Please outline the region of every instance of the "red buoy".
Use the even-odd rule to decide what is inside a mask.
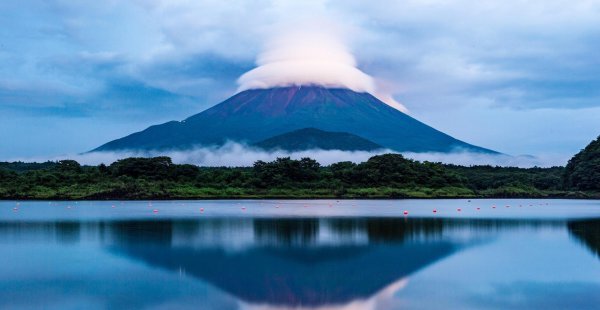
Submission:
[[[158,213],[158,209],[154,209],[153,212],[154,213]]]
[[[435,209],[433,209],[433,213],[437,213],[437,210]]]
[[[204,212],[204,208],[200,208],[200,212]]]
[[[480,207],[475,208],[478,210],[480,210]]]
[[[404,211],[403,213],[404,215],[408,215],[408,211]]]
[[[458,208],[457,211],[460,212],[461,210],[461,208]]]

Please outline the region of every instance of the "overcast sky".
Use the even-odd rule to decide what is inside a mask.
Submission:
[[[339,26],[340,32],[362,71],[378,79],[381,85],[409,110],[410,115],[461,140],[509,154],[526,154],[567,158],[600,134],[600,1],[549,0],[507,1],[372,1],[347,0],[341,1],[159,0],[51,1],[21,0],[0,2],[0,160],[58,155],[87,151],[108,141],[168,120],[180,120],[215,104],[235,93],[239,76],[255,67],[255,61],[269,37],[283,29],[318,18]]]

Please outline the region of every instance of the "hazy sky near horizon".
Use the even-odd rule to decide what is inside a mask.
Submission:
[[[377,79],[380,86],[408,109],[410,115],[461,140],[506,153],[568,158],[600,134],[600,1],[552,0],[477,1],[455,0],[391,1],[312,1],[240,0],[224,1],[110,0],[104,1],[23,0],[0,2],[0,160],[53,156],[87,151],[108,141],[161,122],[184,119],[229,97],[238,89],[237,78],[253,68],[268,38],[292,27],[301,27],[315,19],[332,23],[354,57],[359,69]]]

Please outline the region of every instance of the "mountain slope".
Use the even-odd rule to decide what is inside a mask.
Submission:
[[[488,153],[496,152],[460,141],[429,126],[389,106],[367,93],[359,93],[346,89],[332,89],[314,86],[296,86],[267,89],[254,89],[241,92],[218,104],[181,122],[172,121],[159,125],[152,126],[143,131],[106,143],[94,151],[170,149],[184,149],[197,146],[220,145],[228,141],[237,141],[251,144],[291,131],[309,127],[331,132],[344,132],[360,136],[384,147],[398,151],[423,152],[449,152],[459,150]]]
[[[330,132],[321,130],[314,128],[304,128],[272,137],[262,141],[253,144],[253,145],[266,150],[272,150],[279,149],[287,151],[296,151],[316,149],[329,150],[358,151],[370,151],[378,149],[383,149],[383,147],[359,136],[343,132]]]
[[[571,158],[565,168],[564,181],[566,187],[573,190],[591,190],[600,191],[600,135],[598,138],[590,143],[582,150]]]

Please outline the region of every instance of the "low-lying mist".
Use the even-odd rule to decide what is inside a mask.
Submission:
[[[289,157],[293,159],[308,157],[315,159],[322,165],[329,165],[336,162],[349,161],[357,163],[363,162],[376,155],[388,153],[399,153],[388,149],[372,151],[311,150],[290,152],[281,150],[273,151],[267,151],[235,142],[229,142],[222,146],[216,147],[198,147],[188,150],[156,151],[130,151],[108,152],[95,152],[79,154],[72,154],[48,157],[24,158],[13,159],[10,161],[41,162],[51,160],[73,159],[85,165],[109,164],[120,159],[130,157],[145,157],[166,156],[171,157],[174,163],[182,164],[186,163],[201,166],[227,166],[231,167],[246,166],[252,166],[256,160],[271,161],[279,157]],[[439,162],[466,166],[475,165],[509,166],[526,168],[535,166],[542,167],[561,166],[566,164],[567,158],[559,156],[549,156],[541,157],[498,155],[459,151],[451,153],[402,153],[405,157],[420,161]]]

